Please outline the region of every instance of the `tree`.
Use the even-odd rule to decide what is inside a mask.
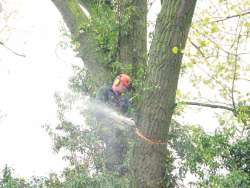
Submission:
[[[195,20],[191,30],[192,36],[188,41],[187,48],[184,49],[191,20],[196,1],[162,1],[162,9],[157,21],[156,29],[154,39],[150,50],[148,64],[145,69],[146,71],[145,81],[139,86],[143,86],[137,105],[138,108],[136,137],[136,141],[132,155],[132,177],[134,177],[131,186],[138,187],[162,187],[172,186],[166,174],[167,169],[165,165],[170,159],[170,155],[165,146],[170,144],[171,135],[168,137],[170,123],[176,104],[175,100],[177,84],[180,72],[182,57],[184,52],[186,60],[182,67],[182,74],[186,72],[189,80],[193,75],[197,76],[193,83],[198,82],[204,82],[205,87],[215,88],[219,88],[220,95],[227,101],[231,101],[231,104],[203,103],[199,101],[186,101],[187,99],[196,100],[201,99],[200,95],[197,97],[187,97],[178,91],[177,94],[178,99],[177,108],[181,108],[183,104],[223,109],[228,111],[243,124],[247,127],[249,120],[249,108],[247,104],[247,98],[241,99],[242,96],[236,90],[235,84],[238,76],[239,67],[238,60],[241,54],[239,51],[239,45],[243,40],[243,36],[248,37],[247,29],[245,30],[240,28],[248,28],[247,22],[238,22],[234,37],[229,40],[217,30],[227,30],[223,27],[219,28],[217,23],[233,18],[240,18],[247,15],[247,12],[239,13],[242,8],[237,10],[238,6],[234,6],[225,1],[219,1],[218,7],[222,4],[235,10],[238,14],[228,16],[228,11],[218,11],[220,19],[216,19],[212,20],[210,10],[206,8],[205,14],[199,13],[202,15],[200,20]],[[196,64],[206,66],[202,75],[193,74]],[[229,49],[225,49],[223,44],[219,45],[216,39],[232,42]],[[129,70],[120,64],[111,63],[111,67],[116,68],[115,70]],[[117,43],[121,45],[126,43],[129,37],[125,35],[125,40],[118,37]],[[103,40],[96,40],[92,35],[88,35],[97,45],[101,44],[103,50]],[[80,1],[88,7],[91,7],[91,2],[102,2],[100,1],[87,1]],[[60,7],[65,2],[53,1]],[[64,15],[70,9],[64,8],[62,12]],[[120,58],[125,57],[123,61],[131,55],[119,56],[115,55]],[[76,6],[79,5],[74,1],[70,1]],[[69,13],[74,18],[74,11]],[[83,22],[81,27],[82,28],[86,27]],[[218,59],[223,63],[216,63]],[[97,57],[91,54],[90,58]],[[90,34],[85,31],[83,35]],[[225,56],[227,61],[222,60]],[[229,81],[226,85],[224,80]],[[132,69],[134,72],[139,70]],[[72,27],[71,22],[68,25]],[[126,45],[123,50],[126,51]]]
[[[144,82],[145,87],[139,105],[139,113],[137,122],[140,132],[150,138],[166,143],[168,131],[175,104],[175,96],[182,57],[181,49],[184,49],[191,21],[193,14],[196,1],[163,1],[162,10],[159,16],[157,23],[155,35],[150,52],[145,83]],[[166,150],[166,145],[157,144],[155,145],[150,145],[142,140],[138,140],[135,146],[134,153],[134,166],[133,173],[135,180],[132,186],[139,187],[165,187],[164,182]],[[78,30],[80,21],[86,19],[82,15],[79,7],[75,0],[71,0],[66,3],[63,1],[55,0],[53,1],[65,16],[66,22],[72,30],[73,36]],[[81,50],[86,44],[86,38],[81,37],[77,40],[82,44],[79,51],[84,52]],[[98,55],[91,54],[92,59]],[[87,59],[84,58],[86,64],[88,64]],[[93,69],[93,61],[91,64],[91,69]],[[148,153],[152,153],[152,155],[144,155]],[[86,35],[86,33],[79,35],[82,36]],[[91,46],[93,42],[91,41]]]
[[[54,0],[55,4],[59,7],[72,33],[72,41],[87,65],[89,71],[78,69],[78,73],[72,81],[73,88],[83,92],[82,86],[86,86],[85,91],[91,94],[99,83],[95,83],[96,79],[107,80],[120,71],[130,72],[136,82],[134,106],[138,108],[136,121],[137,125],[132,143],[133,149],[129,154],[131,171],[130,176],[119,176],[103,168],[103,155],[106,148],[94,127],[83,127],[68,120],[65,114],[74,104],[74,94],[66,101],[57,96],[59,124],[55,130],[62,133],[57,134],[48,130],[55,142],[55,152],[64,147],[68,152],[64,159],[70,162],[68,166],[60,176],[51,173],[48,178],[33,178],[30,182],[17,178],[13,178],[11,169],[7,167],[3,170],[3,176],[0,180],[0,187],[96,187],[173,187],[184,178],[187,170],[196,175],[197,180],[194,184],[199,187],[248,187],[250,181],[249,174],[249,108],[249,94],[237,87],[240,80],[247,82],[249,66],[242,60],[244,55],[249,53],[243,48],[249,39],[249,11],[244,11],[244,7],[250,5],[248,0],[243,1],[235,6],[235,2],[211,0],[212,6],[205,4],[210,8],[199,6],[191,30],[191,34],[186,45],[186,41],[196,1],[161,1],[162,8],[157,21],[156,29],[147,65],[144,58],[146,40],[145,29],[146,1],[125,1],[83,0],[79,2],[91,12],[91,19],[86,16],[76,0],[64,1]],[[183,109],[191,106],[196,106],[224,110],[219,119],[221,127],[213,134],[207,134],[198,126],[184,127],[176,121],[170,122],[175,111],[175,116],[181,113]],[[176,91],[178,79],[180,75],[197,87],[206,88],[206,92],[216,91],[216,98],[228,104],[217,104],[210,98],[209,104],[200,100],[202,96],[199,89],[198,95],[190,94],[186,90]],[[231,33],[227,33],[229,24],[224,23],[234,18],[236,22],[232,27]],[[88,81],[86,77],[95,82],[81,85],[81,81]],[[173,169],[180,171],[177,178],[173,173]],[[219,12],[213,11],[216,6],[220,6]],[[203,67],[202,71],[196,72],[198,66]],[[179,166],[172,163],[181,160]],[[94,75],[97,66],[99,75]],[[184,63],[181,63],[183,54],[185,55]],[[135,59],[140,65],[133,64]],[[140,95],[138,92],[141,86]],[[91,77],[87,76],[90,72]]]
[[[193,23],[185,52],[185,60],[183,66],[183,73],[182,81],[188,80],[191,81],[190,88],[182,89],[182,95],[177,96],[181,106],[181,100],[192,100],[185,103],[189,109],[191,104],[200,110],[205,111],[211,109],[216,112],[215,116],[217,116],[219,125],[215,132],[208,134],[200,128],[192,128],[188,131],[192,132],[190,145],[185,157],[183,159],[187,165],[189,170],[197,176],[198,180],[195,184],[202,187],[246,187],[249,183],[249,173],[246,171],[248,166],[246,161],[250,159],[246,155],[249,149],[246,143],[249,138],[249,122],[250,118],[249,107],[249,96],[248,91],[244,89],[250,84],[246,79],[249,65],[244,56],[248,54],[246,44],[249,43],[248,27],[249,17],[249,12],[245,10],[245,6],[249,6],[249,1],[243,1],[239,4],[235,1],[208,1],[205,7],[200,7],[196,12],[197,15]],[[204,91],[200,89],[204,87]],[[213,126],[208,124],[207,126]],[[211,13],[216,12],[216,14]]]

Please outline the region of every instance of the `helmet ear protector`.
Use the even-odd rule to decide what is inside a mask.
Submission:
[[[121,82],[120,77],[122,76],[118,75],[120,76],[117,76],[114,82],[115,87],[116,86],[120,86],[119,85]]]

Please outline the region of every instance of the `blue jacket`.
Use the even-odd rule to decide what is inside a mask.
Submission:
[[[127,95],[126,94],[122,94],[120,95],[114,92],[113,91],[111,87],[103,86],[105,87],[101,87],[97,92],[96,99],[102,102],[103,102],[116,110],[120,111],[124,113],[128,111],[129,103],[129,99]]]

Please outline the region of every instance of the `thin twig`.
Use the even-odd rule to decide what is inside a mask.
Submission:
[[[228,16],[224,18],[210,22],[211,23],[216,22],[216,23],[224,21],[232,18],[239,17],[249,14],[250,14],[250,11],[246,11],[248,12],[245,12],[241,14],[239,14]]]
[[[234,109],[235,113],[236,112],[236,108],[234,94],[235,83],[237,72],[237,62],[238,54],[237,56],[239,46],[240,36],[239,34],[236,41],[236,47],[235,54],[234,58],[235,56],[234,65],[234,70],[232,83],[231,94],[232,102]],[[240,19],[239,17],[236,29],[236,33],[239,27]],[[242,27],[240,27],[240,29],[239,33],[241,33]]]
[[[16,52],[8,47],[2,42],[0,40],[0,45],[1,45],[13,53],[18,56],[25,57],[27,56],[23,54],[20,54]]]
[[[197,64],[198,68],[202,71],[213,80],[223,88],[228,87],[222,83],[222,82],[218,80],[213,76],[206,71],[200,66],[198,65],[200,64]],[[201,48],[188,38],[189,42],[190,40],[191,45],[193,45],[200,53],[203,58],[208,62],[208,56],[207,58],[203,52],[202,52]]]
[[[200,31],[198,29],[194,29],[198,34],[203,36],[207,39],[212,43],[217,46],[220,46],[220,45],[207,35],[205,35]],[[234,55],[236,54],[232,53],[229,51],[221,47],[220,47],[220,51],[221,50],[224,52],[228,54]]]
[[[234,108],[228,107],[229,106],[220,105],[205,103],[193,102],[187,101],[183,101],[185,102],[180,102],[185,104],[188,105],[200,106],[204,107],[215,108],[227,110],[233,112],[234,112]]]
[[[200,47],[195,44],[190,38],[188,38],[189,42],[199,51],[202,56],[202,57],[206,58],[203,52]]]

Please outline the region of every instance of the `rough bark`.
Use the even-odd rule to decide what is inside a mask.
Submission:
[[[134,11],[132,15],[132,39],[133,49],[132,47],[133,52],[132,57],[132,62],[133,69],[132,76],[137,79],[138,67],[138,66],[142,65],[146,66],[147,54],[147,0],[142,0],[138,1],[133,1]]]
[[[119,51],[118,55],[118,59],[123,63],[127,63],[132,64],[132,77],[137,79],[137,68],[140,64],[145,65],[147,57],[147,0],[134,1],[128,0],[120,1],[119,10],[120,21],[124,17],[125,9],[130,8],[132,11],[127,25],[120,27],[118,43]]]
[[[155,145],[150,143],[144,139],[138,137],[133,151],[132,164],[132,174],[134,178],[131,187],[140,188],[147,188],[166,187],[164,178],[166,169],[165,165],[167,152],[166,144],[169,127],[174,109],[176,92],[182,57],[181,49],[184,49],[193,14],[196,0],[164,0],[161,11],[157,19],[155,35],[151,46],[148,64],[149,65],[147,77],[144,84],[145,86],[139,106],[139,111],[136,124],[137,124],[139,130],[145,137],[155,141]],[[177,53],[173,53],[172,48],[179,49]]]
[[[86,68],[91,75],[94,75],[95,80],[98,80],[97,84],[101,85],[106,82],[105,81],[109,80],[109,75],[104,67],[100,66],[101,64],[102,59],[103,59],[101,54],[97,52],[96,44],[90,33],[86,32],[82,32],[84,22],[86,22],[88,18],[87,17],[81,9],[77,0],[51,0],[60,12],[62,15],[65,22],[71,33],[73,39],[78,41],[80,44],[79,55],[82,59]],[[84,1],[84,0],[81,1],[81,2],[83,6],[85,2],[87,7],[91,6],[89,0]]]

